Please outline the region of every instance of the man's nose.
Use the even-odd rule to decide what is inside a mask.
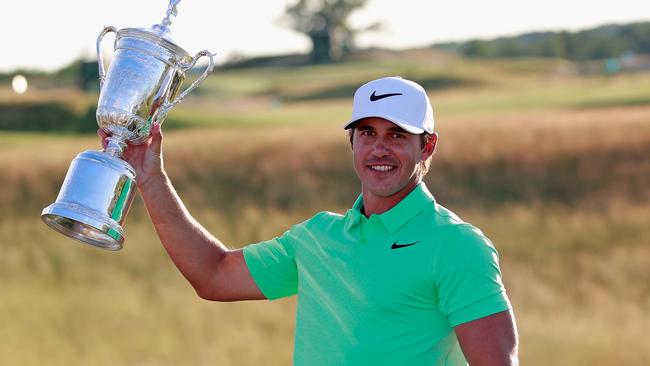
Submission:
[[[381,138],[376,140],[373,146],[372,151],[373,155],[380,157],[382,157],[388,155],[389,151],[389,150],[386,143],[383,138],[382,140]]]

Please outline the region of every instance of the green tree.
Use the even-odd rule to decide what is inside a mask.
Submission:
[[[557,33],[549,33],[543,37],[535,47],[531,46],[531,55],[545,57],[566,58],[566,51],[565,38],[561,35]]]
[[[576,46],[574,37],[567,31],[563,31],[557,34],[558,40],[558,44],[561,45],[560,53],[559,57],[563,57],[567,59],[574,59],[576,52]]]
[[[552,57],[563,58],[575,61],[598,60],[620,57],[627,54],[650,54],[650,22],[644,22],[624,25],[605,25],[590,29],[571,33],[566,31],[559,32],[527,33],[515,37],[499,38],[492,40],[471,40],[466,42],[438,44],[433,46],[460,53],[464,56],[478,58],[509,57]]]
[[[367,0],[298,0],[295,4],[287,6],[284,17],[280,20],[296,31],[307,35],[312,42],[311,61],[315,63],[325,63],[340,59],[346,53],[354,48],[355,36],[362,32],[379,29],[381,24],[375,23],[363,28],[356,29],[350,26],[349,18],[352,13],[366,5]]]
[[[492,45],[489,41],[479,40],[473,40],[468,42],[467,42],[463,52],[465,56],[473,58],[485,58],[494,57],[495,53]]]
[[[57,81],[62,84],[76,84],[80,90],[87,92],[90,91],[98,90],[98,66],[96,61],[86,61],[82,59],[76,59],[68,65],[57,71],[54,76]]]
[[[621,33],[621,37],[627,40],[630,44],[628,51],[633,51],[635,52],[649,54],[650,52],[650,21],[645,23],[641,23],[633,24],[629,25],[623,29]]]
[[[496,54],[499,57],[518,57],[522,56],[522,52],[520,48],[515,39],[511,38],[507,39],[502,40],[504,41],[499,42],[497,47]]]

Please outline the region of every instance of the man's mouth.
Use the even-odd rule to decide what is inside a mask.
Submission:
[[[373,171],[384,172],[388,172],[393,170],[397,167],[396,166],[390,165],[370,165],[369,168]]]

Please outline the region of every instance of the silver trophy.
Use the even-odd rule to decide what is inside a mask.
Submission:
[[[42,211],[41,218],[49,226],[67,236],[98,247],[110,250],[122,249],[124,238],[123,223],[136,191],[134,168],[120,158],[127,143],[142,144],[149,136],[153,122],[162,123],[167,113],[204,80],[213,69],[213,55],[204,49],[193,57],[170,39],[171,16],[177,15],[176,7],[181,0],[170,0],[165,19],[160,23],[146,29],[126,28],[119,30],[110,26],[101,31],[97,40],[97,50],[101,91],[96,114],[98,125],[110,135],[106,149],[102,151],[89,150],[81,153],[72,161],[56,201]],[[110,32],[115,32],[114,57],[106,74],[100,48],[102,38]],[[181,91],[186,72],[192,68],[201,57],[207,57],[209,62],[203,74],[187,88]]]

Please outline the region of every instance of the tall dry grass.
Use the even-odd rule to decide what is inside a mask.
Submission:
[[[0,303],[0,358],[4,364],[21,365],[42,364],[45,357],[51,365],[94,364],[208,365],[289,364],[292,346],[294,300],[221,304],[201,301],[175,269],[157,242],[149,223],[133,219],[126,225],[128,240],[122,253],[110,253],[76,243],[52,232],[35,219],[9,221],[0,230],[3,250],[0,263],[3,294]],[[521,338],[521,364],[540,365],[645,365],[650,359],[650,351],[645,334],[650,321],[649,281],[650,249],[644,241],[650,234],[647,224],[650,214],[647,206],[614,201],[608,211],[596,212],[580,207],[554,206],[535,209],[518,204],[491,211],[468,207],[455,210],[464,218],[480,226],[493,240],[499,249],[505,282],[515,309]],[[240,229],[225,229],[226,215],[198,213],[197,217],[228,243],[241,244],[251,233],[243,232],[244,227],[278,233],[301,217],[273,217],[261,210],[239,218],[246,222]],[[267,233],[256,232],[257,239],[268,237]]]
[[[521,337],[521,360],[524,365],[645,365],[650,363],[650,345],[645,334],[650,325],[650,208],[650,106],[639,106],[504,112],[477,116],[473,114],[438,116],[440,146],[426,181],[439,202],[484,230],[498,248],[505,280],[515,309]],[[6,133],[0,135],[0,319],[0,364],[15,365],[209,365],[289,364],[291,360],[294,300],[221,304],[200,301],[172,264],[157,241],[140,202],[136,201],[125,225],[127,240],[124,250],[113,254],[76,243],[48,229],[38,218],[41,209],[54,200],[70,161],[78,152],[99,147],[97,138]],[[170,130],[165,133],[166,166],[181,196],[197,219],[229,245],[237,247],[275,235],[320,210],[344,211],[358,194],[346,134],[335,124],[294,124],[249,128]]]

